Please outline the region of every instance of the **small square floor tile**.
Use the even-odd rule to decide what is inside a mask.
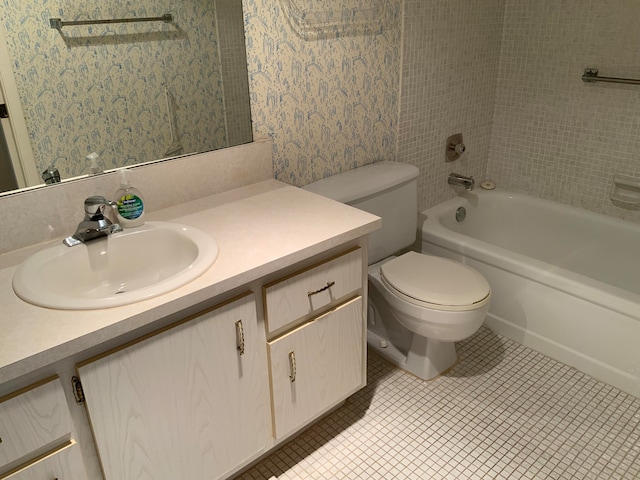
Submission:
[[[368,357],[368,385],[347,400],[345,404],[237,478],[241,480],[328,479],[444,479],[610,479],[633,480],[640,476],[640,400],[546,356],[498,335],[483,326],[474,336],[457,344],[459,362],[447,374],[430,381],[423,381],[393,366],[371,351]]]

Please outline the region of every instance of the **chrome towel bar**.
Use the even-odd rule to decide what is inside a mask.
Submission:
[[[166,23],[174,21],[172,14],[167,14],[157,17],[146,17],[136,18],[114,19],[92,20],[68,21],[63,21],[59,18],[50,18],[50,27],[59,30],[63,27],[68,26],[95,25],[102,24],[124,23],[145,22],[150,22],[161,21]]]
[[[640,85],[640,79],[619,78],[613,77],[602,77],[598,75],[598,70],[593,68],[586,68],[582,77],[582,81],[589,83],[599,82],[618,83],[625,84]]]

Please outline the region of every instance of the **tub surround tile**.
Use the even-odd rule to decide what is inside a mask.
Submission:
[[[640,177],[637,127],[640,116],[638,105],[638,86],[582,82],[581,77],[586,67],[598,68],[601,76],[640,78],[638,50],[627,48],[640,42],[640,33],[634,21],[640,13],[639,2],[559,2],[552,0],[525,2],[506,0],[491,144],[491,152],[487,173],[499,186],[635,222],[640,222],[640,211],[616,207],[609,199],[613,177],[618,172]]]
[[[474,176],[478,182],[488,177],[507,190],[521,192],[639,223],[640,210],[620,208],[609,200],[612,178],[618,173],[640,176],[638,125],[638,86],[581,82],[584,67],[598,67],[602,76],[640,78],[638,51],[627,46],[637,44],[640,34],[634,21],[640,13],[639,2],[559,2],[552,0],[529,2],[502,0],[480,2],[407,0],[404,4],[402,54],[396,159],[420,167],[419,192],[420,208],[424,209],[453,197],[455,192],[445,181],[451,171]],[[467,151],[459,161],[444,162],[444,143],[447,135],[463,132]]]
[[[398,125],[397,160],[420,167],[419,190],[419,208],[424,209],[455,196],[455,190],[447,184],[447,175],[452,172],[474,176],[478,182],[484,179],[489,158],[495,86],[499,64],[504,0],[489,0],[481,2],[407,0],[404,5],[403,20],[402,70],[400,92],[400,107]],[[458,161],[445,162],[445,144],[447,137],[456,133],[463,133],[467,150]]]

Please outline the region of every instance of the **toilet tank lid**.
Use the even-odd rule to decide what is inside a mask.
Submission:
[[[331,176],[307,185],[301,188],[343,203],[348,203],[391,188],[417,178],[419,171],[415,166],[396,162],[382,161],[350,170],[337,175]]]

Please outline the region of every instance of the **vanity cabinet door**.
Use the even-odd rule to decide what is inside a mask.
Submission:
[[[235,467],[270,446],[272,442],[267,363],[264,332],[259,334],[254,296],[250,295],[202,314],[79,366],[78,370],[85,394],[87,408],[106,480],[142,479],[163,480],[187,479],[191,480],[220,478]]]
[[[272,379],[272,389],[276,438],[281,438],[334,406],[364,386],[366,382],[364,351],[364,326],[361,296],[351,301],[269,343],[269,351]]]
[[[0,398],[0,479],[3,472],[27,461],[69,440],[72,433],[72,423],[62,385],[58,377],[53,377],[39,383]]]
[[[79,445],[72,443],[66,447],[59,450],[28,466],[13,473],[6,478],[6,480],[86,480],[87,476],[81,454]]]

